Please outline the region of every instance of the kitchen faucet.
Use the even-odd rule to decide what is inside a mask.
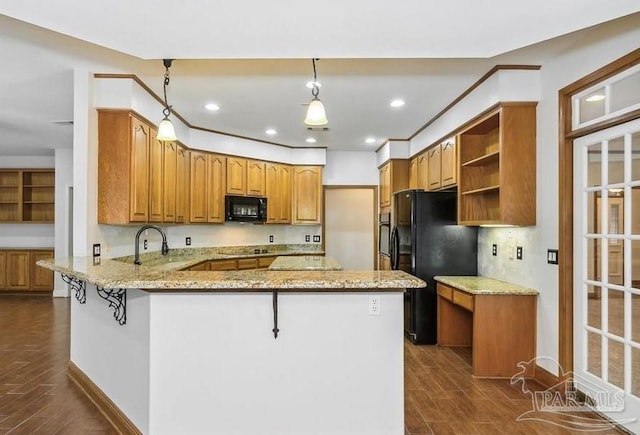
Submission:
[[[165,232],[158,226],[149,224],[141,227],[138,231],[135,237],[135,249],[134,264],[138,265],[142,264],[139,258],[139,240],[141,233],[145,230],[150,229],[154,229],[158,231],[162,236],[162,242],[161,255],[168,255],[169,251],[169,247],[168,246]]]

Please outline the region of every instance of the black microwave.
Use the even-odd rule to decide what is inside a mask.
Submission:
[[[225,198],[225,220],[232,222],[257,222],[255,223],[265,222],[267,218],[267,199],[260,197],[250,197],[226,195]]]

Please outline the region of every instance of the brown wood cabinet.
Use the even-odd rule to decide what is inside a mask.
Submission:
[[[419,158],[415,157],[409,160],[409,189],[417,189],[418,187],[418,159]]]
[[[163,210],[162,222],[169,223],[176,222],[177,196],[177,159],[178,145],[174,142],[163,142],[163,149],[162,178],[162,188],[163,194],[162,199],[162,212]]]
[[[441,185],[441,147],[439,144],[433,147],[432,147],[427,150],[428,160],[428,190],[436,190],[440,189]]]
[[[220,155],[203,152],[190,151],[190,221],[194,223],[224,223],[224,192],[223,187],[225,178],[226,158]]]
[[[285,224],[291,222],[291,167],[288,165],[273,163],[266,163],[265,172],[265,191],[267,199],[267,224]]]
[[[276,256],[269,256],[267,257],[253,257],[234,259],[211,260],[200,263],[197,264],[188,268],[188,270],[195,271],[231,271],[240,270],[263,269],[267,268],[275,260]]]
[[[247,189],[247,160],[243,158],[233,157],[228,157],[226,167],[226,193],[230,195],[246,195]]]
[[[428,153],[429,152],[425,151],[417,157],[417,189],[428,190],[429,188],[429,166]]]
[[[380,212],[390,212],[392,197],[394,192],[408,188],[409,184],[409,161],[405,159],[401,159],[399,160],[390,160],[382,166],[381,165],[379,174],[380,178],[379,192],[380,198]]]
[[[453,186],[457,184],[457,163],[456,146],[455,137],[445,141],[441,145],[441,187],[443,188]]]
[[[391,262],[390,257],[383,255],[379,254],[378,263],[378,269],[381,270],[391,270]]]
[[[472,294],[437,282],[437,324],[438,346],[472,346],[472,372],[475,377],[509,378],[519,371],[518,363],[534,359],[536,350],[536,295],[498,294]],[[534,376],[531,371],[525,376]]]
[[[54,222],[55,200],[55,171],[51,169],[0,169],[0,222],[33,222],[50,223]]]
[[[482,117],[472,124],[458,135],[459,157],[459,177],[458,200],[459,223],[464,225],[503,224],[524,226],[536,224],[536,104],[532,103],[502,104],[498,109]]]
[[[322,203],[323,199],[322,172],[322,167],[318,166],[295,166],[293,170],[293,179],[292,183],[293,187],[292,204],[292,224],[296,225],[307,224],[322,224]]]
[[[185,148],[179,145],[177,146],[176,179],[176,187],[175,200],[176,206],[175,223],[185,223],[189,221],[190,187],[190,152]]]
[[[37,266],[36,262],[42,259],[53,258],[53,250],[45,249],[38,249],[34,250],[26,249],[8,249],[6,250],[0,250],[0,291],[11,292],[33,292],[52,291],[54,284],[53,280],[54,275],[52,271]]]
[[[246,191],[246,195],[251,196],[257,196],[262,197],[266,195],[265,188],[265,174],[266,162],[255,160],[247,160],[247,172]]]
[[[149,200],[148,221],[156,223],[162,222],[164,215],[163,211],[164,199],[164,177],[163,173],[164,159],[164,144],[157,140],[157,131],[150,127],[149,158],[149,178],[148,182]]]

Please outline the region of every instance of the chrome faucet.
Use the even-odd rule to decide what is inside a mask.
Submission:
[[[149,224],[141,227],[138,231],[135,237],[135,249],[134,264],[138,265],[142,264],[139,258],[139,240],[141,233],[145,230],[150,229],[154,229],[161,233],[162,238],[162,242],[161,255],[168,255],[169,251],[169,247],[168,246],[165,232],[158,226]]]

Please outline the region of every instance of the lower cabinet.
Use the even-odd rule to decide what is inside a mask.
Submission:
[[[378,270],[391,270],[391,261],[389,256],[379,254],[379,259]]]
[[[53,250],[0,250],[0,291],[11,292],[30,292],[53,291],[54,277],[53,271],[38,266],[36,262],[43,259],[53,258]]]
[[[239,270],[266,269],[275,260],[276,256],[269,256],[267,257],[255,257],[235,259],[213,260],[205,261],[189,267],[188,270],[193,271],[232,271]]]

